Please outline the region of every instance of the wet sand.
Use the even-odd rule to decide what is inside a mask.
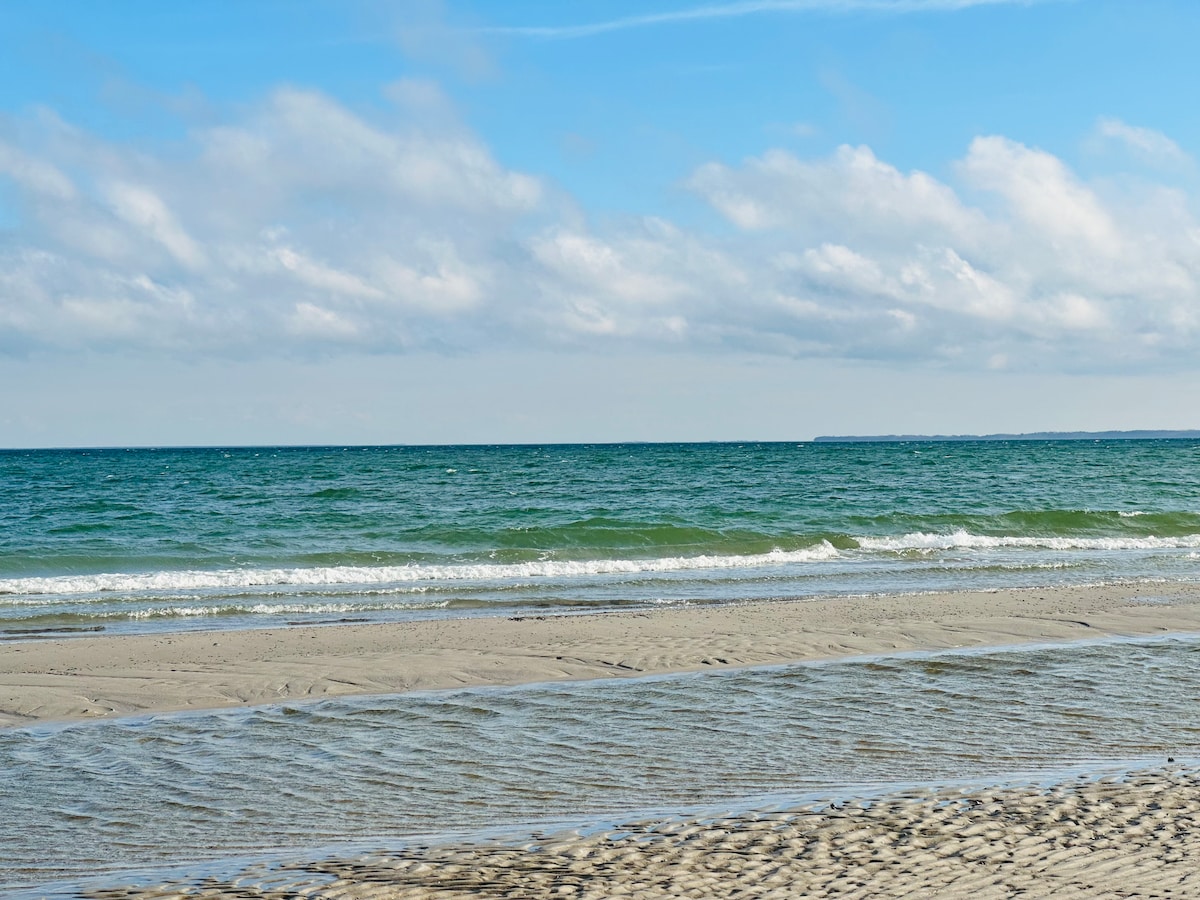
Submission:
[[[263,704],[322,697],[666,673],[895,652],[1200,631],[1200,588],[1194,585],[1144,584],[769,602],[601,614],[461,619],[390,624],[309,626],[286,629],[76,638],[0,643],[0,727],[48,721]]]
[[[335,900],[446,898],[655,898],[975,898],[1179,898],[1200,896],[1200,771],[1171,768],[1096,781],[1074,780],[1050,787],[949,790],[834,806],[765,812],[711,820],[641,821],[589,835],[557,835],[516,845],[446,846],[289,865],[268,874],[251,870],[233,879],[112,889],[88,895],[107,900],[164,900],[168,898],[320,897]]]
[[[249,869],[236,877],[106,889],[87,895],[108,900],[251,897],[380,900],[384,898],[771,898],[775,897],[1104,898],[1200,896],[1200,771],[1190,765],[1138,772],[1119,779],[1070,778],[1053,787],[944,788],[851,802],[705,818],[674,817],[539,837],[527,841],[444,844]],[[453,620],[381,625],[336,625],[275,630],[87,638],[0,643],[0,722],[6,725],[175,710],[217,708],[328,696],[651,674],[918,650],[1070,641],[1091,638],[1200,631],[1200,590],[1193,586],[1158,584],[778,602],[596,615]]]

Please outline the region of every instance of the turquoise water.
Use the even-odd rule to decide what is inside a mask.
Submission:
[[[12,639],[77,630],[110,632],[279,626],[287,623],[500,614],[539,609],[586,611],[624,606],[708,603],[822,595],[1196,577],[1200,552],[1200,443],[1188,440],[855,444],[759,444],[0,451],[0,635]]]
[[[1195,579],[1200,575],[1200,441],[1078,441],[992,443],[611,445],[603,446],[0,451],[0,638],[11,642],[58,635],[517,614],[524,610],[565,612],[944,589]],[[1175,759],[1200,765],[1200,635],[1176,638],[908,655],[719,673],[381,697],[0,730],[0,894],[73,896],[73,882],[159,881],[176,864],[237,871],[236,858],[318,855],[333,847],[387,847],[426,836],[606,821],[703,809],[729,810],[973,779],[1056,778]]]

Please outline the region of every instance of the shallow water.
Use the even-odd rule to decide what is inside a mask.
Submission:
[[[1094,768],[1125,761],[1200,756],[1200,635],[980,651],[954,651],[628,680],[478,689],[27,728],[0,732],[0,821],[10,823],[0,847],[0,889],[96,875],[120,866],[150,866],[343,843],[394,843],[406,836],[511,826],[543,820],[579,820],[723,804],[735,809],[823,793],[860,793],[869,785],[993,778],[1078,765]]]

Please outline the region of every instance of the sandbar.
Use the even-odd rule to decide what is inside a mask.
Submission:
[[[645,675],[916,651],[1200,631],[1200,585],[1140,583],[1136,584],[770,601],[590,614],[448,619],[393,623],[304,626],[276,629],[82,637],[0,643],[0,728],[58,721],[288,702],[313,698]]]

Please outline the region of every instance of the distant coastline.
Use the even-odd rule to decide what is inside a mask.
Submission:
[[[812,441],[819,443],[908,442],[1019,441],[1088,440],[1200,440],[1200,430],[1131,430],[1127,431],[1103,431],[1089,432],[1081,431],[1013,433],[1002,433],[979,435],[933,435],[911,434],[841,436],[816,436]]]

